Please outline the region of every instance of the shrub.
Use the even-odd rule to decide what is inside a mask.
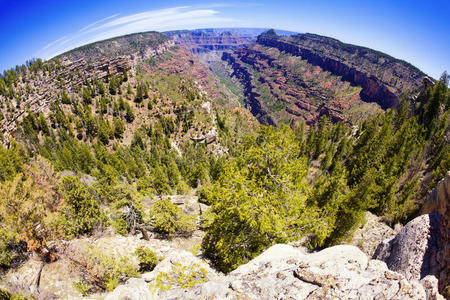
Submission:
[[[214,186],[210,184],[206,184],[205,186],[204,184],[198,193],[198,200],[199,202],[207,205],[211,205],[215,202],[213,190]]]
[[[209,208],[200,215],[200,227],[202,230],[206,230],[209,228],[210,228],[213,223],[216,216],[216,214],[211,210],[213,209]]]
[[[151,208],[150,211],[151,222],[155,231],[159,233],[164,234],[170,236],[177,234],[185,235],[190,234],[194,231],[196,227],[196,223],[195,216],[189,216],[182,212],[181,208],[172,203],[168,198],[157,201]]]
[[[12,180],[0,183],[0,265],[8,268],[12,261],[24,258],[24,255],[27,250],[39,252],[45,247],[47,241],[57,239],[59,230],[55,230],[56,212],[60,202],[60,198],[56,190],[56,184],[55,175],[52,168],[47,161],[40,159],[36,159],[33,164],[24,166],[25,172],[16,175]]]
[[[112,211],[112,224],[117,233],[124,235],[131,233],[134,233],[138,226],[143,224],[144,214],[141,202],[142,200],[141,195],[131,188],[123,184],[117,184],[115,185],[108,185],[100,187],[102,198],[111,205]]]
[[[174,287],[184,288],[182,289],[190,288],[203,283],[207,281],[207,273],[206,269],[197,264],[183,265],[179,263],[174,263],[170,272],[160,272],[156,278],[156,283],[150,287],[154,290],[156,289],[163,290],[168,290]]]
[[[262,127],[256,136],[248,138],[244,143],[242,156],[225,164],[223,173],[212,190],[216,199],[211,211],[216,214],[202,242],[202,248],[205,255],[211,259],[219,270],[228,272],[253,258],[274,243],[283,243],[300,238],[307,233],[318,231],[322,223],[318,221],[320,211],[315,207],[309,207],[306,202],[309,185],[306,181],[307,167],[305,158],[300,157],[300,148],[291,130],[285,126],[280,130],[270,127]]]
[[[0,288],[0,299],[5,300],[22,300],[35,299],[35,298],[31,296],[29,297],[23,296],[25,295],[15,294],[9,293],[9,292],[5,290]]]
[[[60,190],[64,198],[66,205],[61,210],[61,222],[67,237],[72,238],[80,234],[90,233],[95,228],[102,225],[107,225],[108,221],[106,216],[100,207],[93,195],[94,190],[87,187],[78,177],[67,176],[62,179],[60,186]]]
[[[139,277],[138,268],[132,261],[130,257],[106,253],[89,245],[88,248],[80,252],[76,251],[71,254],[73,266],[81,271],[82,279],[81,281],[75,284],[79,289],[80,292],[94,292],[100,290],[113,290],[121,283],[125,282],[128,278],[135,277]]]
[[[91,287],[83,282],[76,281],[72,283],[72,286],[83,296],[87,296],[91,290]]]
[[[156,266],[158,262],[158,258],[155,252],[150,249],[142,247],[140,247],[136,249],[135,254],[137,257],[139,262],[140,270],[141,272],[145,272],[152,271]]]
[[[19,172],[23,171],[23,166],[25,159],[25,153],[23,147],[19,144],[12,140],[9,149],[6,149],[1,143],[0,148],[0,181],[10,180]]]

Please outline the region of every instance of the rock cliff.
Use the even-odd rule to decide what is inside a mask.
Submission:
[[[402,274],[409,280],[423,280],[428,283],[439,280],[439,291],[446,296],[450,296],[450,226],[450,207],[449,203],[450,179],[450,172],[448,172],[445,178],[439,182],[437,187],[432,191],[427,202],[421,212],[426,213],[410,221],[395,237],[383,241],[377,248],[373,258],[382,260],[386,262],[389,268]],[[435,279],[430,281],[430,276]]]
[[[369,101],[377,102],[384,109],[398,105],[400,97],[419,91],[426,75],[418,69],[410,64],[380,52],[367,48],[343,43],[335,39],[308,33],[287,37],[279,37],[272,30],[259,36],[257,42],[262,45],[276,48],[296,56],[300,56],[311,64],[316,65],[339,76],[355,85],[362,86],[361,97]]]
[[[285,53],[274,47],[269,48],[258,44],[251,44],[246,47],[223,53],[222,60],[228,63],[232,70],[231,77],[238,79],[244,88],[245,102],[246,106],[262,123],[272,125],[282,122],[291,122],[303,119],[307,124],[312,124],[318,121],[323,114],[333,122],[356,122],[363,115],[374,113],[379,109],[377,105],[363,102],[360,97],[361,87],[352,86],[351,83],[318,66],[312,64],[301,57]]]
[[[191,30],[166,32],[165,34],[174,40],[176,44],[184,47],[193,53],[198,54],[203,52],[231,50],[248,44],[256,41],[256,36],[245,36],[241,35],[236,32],[226,31],[222,32],[212,29],[208,30]]]

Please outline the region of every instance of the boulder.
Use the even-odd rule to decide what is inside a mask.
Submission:
[[[389,268],[404,275],[409,280],[422,280],[429,275],[435,276],[439,282],[439,291],[449,298],[450,274],[450,208],[449,204],[450,186],[450,172],[448,172],[445,178],[439,182],[437,186],[431,192],[421,212],[427,213],[416,218],[411,221],[393,238],[387,239],[380,243],[375,252],[373,258],[382,260],[387,263]],[[430,282],[426,280],[422,281],[427,289],[427,293],[435,293],[430,289]]]
[[[147,284],[144,279],[140,278],[131,278],[123,285],[121,285],[116,288],[110,293],[108,293],[104,299],[107,300],[146,300],[159,299],[151,293]]]
[[[394,237],[401,229],[401,225],[396,225],[393,229],[380,220],[380,218],[370,212],[366,212],[365,217],[366,223],[356,230],[353,235],[350,244],[356,246],[362,250],[366,254],[370,257],[372,257],[377,247],[381,241]]]
[[[450,201],[450,171],[448,171],[446,175],[429,194],[426,201],[421,209],[421,214],[429,214],[434,212],[444,216],[449,213]]]
[[[385,262],[391,270],[401,273],[409,280],[419,280],[427,275],[436,271],[431,259],[430,254],[436,251],[435,237],[437,228],[436,215],[422,215],[409,222],[395,237],[381,242],[377,248],[373,258],[381,260]]]

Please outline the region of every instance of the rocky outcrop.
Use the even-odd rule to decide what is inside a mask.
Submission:
[[[403,275],[389,270],[384,262],[371,260],[355,246],[335,246],[316,253],[307,254],[304,250],[281,244],[271,247],[259,256],[248,263],[239,267],[226,276],[217,275],[206,282],[187,289],[174,288],[148,295],[147,298],[135,298],[139,299],[163,299],[323,299],[327,298],[368,299],[425,299],[425,291],[418,282],[407,281]]]
[[[365,217],[366,222],[359,228],[353,233],[351,242],[349,243],[361,249],[364,253],[370,257],[372,257],[380,241],[392,238],[400,231],[402,225],[398,224],[393,229],[381,221],[379,217],[369,212],[366,212]]]
[[[212,29],[197,29],[199,30],[172,31],[164,33],[173,39],[177,45],[180,45],[191,51],[192,53],[197,54],[205,52],[231,50],[246,45],[255,41],[257,36],[244,36],[235,31],[223,31]]]
[[[257,42],[265,46],[274,47],[280,50],[295,56],[299,56],[311,63],[342,77],[345,80],[362,87],[361,96],[364,99],[377,102],[382,108],[387,108],[399,105],[399,98],[405,94],[410,94],[420,89],[426,75],[415,67],[403,61],[396,59],[385,54],[371,49],[343,43],[335,39],[308,33],[304,34],[300,34],[286,38],[277,36],[272,30],[259,36]]]
[[[369,105],[361,100],[359,94],[359,88],[351,86],[349,82],[322,69],[309,63],[300,57],[283,53],[277,49],[264,47],[258,44],[253,44],[246,47],[223,53],[222,60],[228,64],[232,70],[231,77],[238,79],[244,89],[245,103],[261,123],[271,125],[286,121],[295,122],[301,120],[305,121],[308,125],[316,123],[324,115],[333,122],[351,123],[354,119],[349,112],[357,107],[359,111],[366,111],[370,114],[379,109],[374,105]]]
[[[101,59],[118,57],[119,56],[128,56],[133,60],[136,58],[149,58],[162,53],[174,45],[174,42],[165,35],[157,32],[147,32],[143,33],[137,33],[114,38],[85,45],[60,55],[56,58],[73,61],[82,60],[87,63],[91,63]]]
[[[383,241],[378,247],[373,258],[382,260],[386,262],[389,268],[402,274],[408,279],[413,280],[423,280],[428,276],[435,276],[439,281],[439,291],[445,295],[450,297],[448,289],[450,282],[450,226],[449,185],[450,171],[445,178],[439,182],[438,186],[432,191],[426,205],[422,211],[430,213],[419,216],[408,223],[394,238]],[[428,287],[434,280],[425,280]]]
[[[450,201],[450,171],[448,171],[446,175],[442,180],[438,182],[437,186],[431,191],[427,198],[427,199],[421,209],[420,214],[429,214],[434,212],[439,214],[443,216],[447,215],[449,213]]]
[[[374,259],[379,259],[385,261],[390,269],[400,272],[408,279],[412,279],[419,280],[426,275],[436,273],[436,266],[431,256],[432,252],[437,251],[436,239],[437,219],[436,215],[430,215],[426,214],[414,219],[410,222],[393,238],[380,243],[374,255]]]

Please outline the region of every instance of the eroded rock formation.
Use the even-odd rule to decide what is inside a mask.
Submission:
[[[389,268],[402,274],[409,280],[422,280],[428,276],[435,276],[439,281],[439,288],[440,292],[450,297],[448,288],[450,284],[450,217],[449,194],[450,188],[450,172],[448,172],[445,178],[439,182],[437,187],[432,191],[427,202],[422,210],[424,214],[412,220],[393,238],[384,241],[378,246],[373,258],[382,260],[386,262]],[[433,280],[426,280],[428,285]]]
[[[371,260],[355,246],[336,246],[308,255],[304,250],[281,244],[273,246],[247,264],[241,266],[226,276],[219,276],[215,274],[206,282],[189,289],[176,288],[151,294],[150,292],[144,297],[135,299],[323,299],[327,298],[368,299],[425,299],[425,291],[419,283],[407,281],[404,276],[388,269],[385,263],[375,260]],[[140,285],[132,282],[134,290],[142,290]],[[112,295],[119,295],[119,291],[114,291]],[[117,299],[127,299],[124,297],[118,297]]]
[[[265,46],[273,47],[291,54],[295,56],[299,56],[311,63],[342,77],[345,80],[362,87],[361,97],[371,101],[375,101],[384,109],[395,106],[398,106],[400,98],[404,95],[410,94],[420,89],[426,76],[423,72],[406,62],[399,60],[380,52],[367,48],[343,43],[335,39],[308,33],[289,37],[287,38],[277,36],[272,30],[264,34],[259,36],[257,42]]]

